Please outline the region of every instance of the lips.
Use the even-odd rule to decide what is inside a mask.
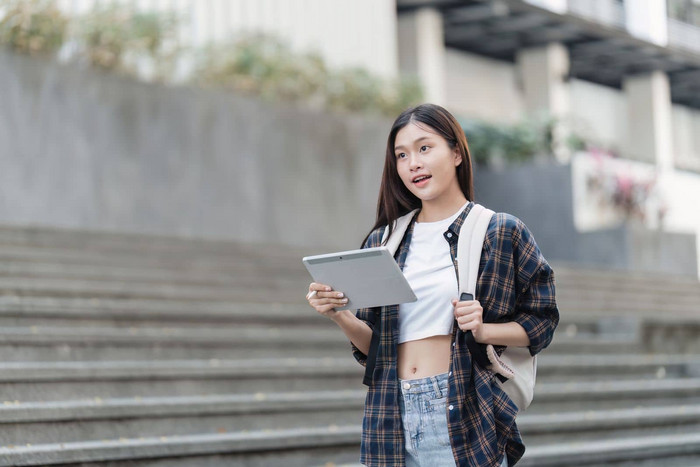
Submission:
[[[412,179],[412,182],[417,184],[418,183],[425,181],[431,178],[431,176],[427,175],[420,175],[422,176],[418,176]]]

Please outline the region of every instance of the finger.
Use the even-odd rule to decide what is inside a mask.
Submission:
[[[455,309],[455,314],[460,316],[472,313],[480,313],[483,311],[482,307],[481,307],[477,305],[466,305],[460,306],[458,305]]]
[[[309,285],[309,292],[316,290],[317,292],[324,291],[329,291],[333,289],[328,285],[314,282]]]
[[[320,298],[333,299],[337,299],[344,298],[345,296],[343,292],[335,291],[328,291],[324,292],[318,292],[317,295]]]
[[[348,300],[349,299],[345,298],[343,299],[322,299],[318,300],[317,305],[313,305],[316,306],[324,306],[328,305],[335,306],[339,306],[347,304]]]
[[[464,331],[473,331],[477,326],[472,323],[468,323],[470,324],[459,325],[460,329]]]
[[[349,299],[347,297],[339,298],[322,298],[315,296],[308,302],[313,306],[324,306],[330,304],[337,305],[347,303]]]
[[[460,317],[467,316],[471,315],[474,311],[466,307],[458,307],[460,308],[456,308],[454,313],[456,317]]]
[[[463,317],[457,320],[457,321],[460,325],[467,326],[472,324],[473,323],[480,323],[480,319],[477,318],[479,317]]]

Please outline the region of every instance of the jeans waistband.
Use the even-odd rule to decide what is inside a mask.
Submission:
[[[436,375],[418,379],[413,379],[407,380],[399,379],[399,385],[403,394],[416,394],[432,392],[440,394],[444,393],[448,386],[448,372]]]

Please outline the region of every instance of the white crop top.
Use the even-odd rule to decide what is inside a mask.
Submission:
[[[410,245],[403,269],[403,273],[417,297],[417,301],[399,305],[399,343],[426,338],[437,335],[451,335],[454,317],[451,300],[459,295],[456,275],[450,252],[450,247],[443,235],[467,205],[468,202],[451,217],[435,222],[415,222]]]

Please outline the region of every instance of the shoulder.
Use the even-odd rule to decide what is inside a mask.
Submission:
[[[531,231],[521,219],[509,213],[500,212],[493,215],[487,230],[487,246],[503,250],[510,250],[514,252],[525,252],[528,254],[539,254],[539,248]]]
[[[499,212],[494,214],[491,219],[487,231],[487,236],[494,238],[498,237],[519,238],[523,231],[527,230],[527,228],[521,219],[511,214],[503,212]]]

